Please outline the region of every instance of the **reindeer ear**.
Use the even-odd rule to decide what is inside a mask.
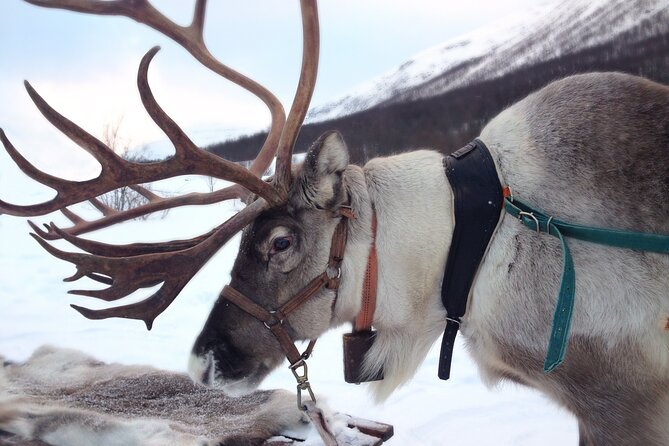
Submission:
[[[330,131],[325,133],[315,141],[308,151],[299,176],[294,183],[292,197],[301,201],[303,205],[323,209],[335,209],[345,200],[346,196],[342,179],[342,175],[349,162],[349,156],[347,147],[340,133],[336,131]]]

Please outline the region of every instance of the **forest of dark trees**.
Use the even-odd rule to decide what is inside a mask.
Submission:
[[[615,41],[562,57],[525,67],[501,77],[457,89],[426,99],[375,107],[358,113],[332,120],[306,125],[302,129],[296,144],[295,153],[304,152],[313,141],[325,130],[338,129],[344,136],[351,154],[351,162],[362,164],[370,158],[420,148],[432,148],[448,153],[457,149],[478,135],[485,124],[505,108],[552,81],[573,74],[597,71],[618,71],[642,76],[669,85],[669,33],[640,41],[622,37]],[[242,161],[254,158],[266,135],[259,133],[239,140],[213,145],[206,149],[234,161]]]

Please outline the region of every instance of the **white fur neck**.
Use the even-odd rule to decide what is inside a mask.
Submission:
[[[445,311],[441,302],[440,287],[454,224],[452,212],[452,193],[444,173],[441,154],[425,150],[372,160],[362,169],[351,166],[347,171],[346,178],[357,219],[351,222],[345,258],[342,267],[342,279],[333,322],[337,325],[351,321],[360,309],[365,268],[371,245],[371,216],[373,203],[377,213],[378,228],[376,241],[379,271],[378,294],[374,325],[377,330],[377,338],[363,365],[365,371],[371,375],[383,367],[385,379],[374,383],[370,387],[377,401],[384,400],[399,386],[411,378],[444,327]]]

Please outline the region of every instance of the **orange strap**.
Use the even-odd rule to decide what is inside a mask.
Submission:
[[[356,318],[354,325],[354,331],[370,331],[372,326],[376,304],[378,276],[378,267],[376,245],[377,221],[375,209],[372,207],[372,242],[367,264],[363,286],[362,301],[361,309]]]

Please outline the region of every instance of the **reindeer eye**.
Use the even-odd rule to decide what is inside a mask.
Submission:
[[[284,251],[291,247],[294,239],[290,236],[286,236],[284,237],[278,237],[273,240],[271,254],[272,254]]]

